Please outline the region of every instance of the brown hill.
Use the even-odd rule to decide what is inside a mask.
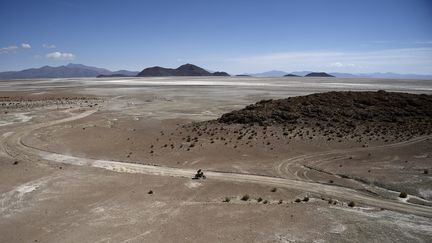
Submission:
[[[175,69],[159,67],[159,66],[147,68],[141,71],[137,76],[140,77],[151,77],[172,76],[228,76],[230,75],[224,72],[218,72],[212,73],[202,68],[192,64],[185,64]]]
[[[366,132],[373,128],[379,128],[380,131],[393,130],[398,130],[412,134],[423,134],[432,132],[432,95],[418,95],[414,94],[379,91],[377,92],[334,92],[311,94],[311,95],[275,100],[262,100],[241,110],[233,111],[222,115],[217,121],[221,123],[234,124],[248,124],[269,125],[276,124],[287,125],[292,124],[294,125],[299,124],[303,126],[324,128],[333,127],[344,130],[354,130],[361,127]]]
[[[307,77],[335,77],[332,75],[328,74],[324,72],[314,72],[310,73],[304,76]]]

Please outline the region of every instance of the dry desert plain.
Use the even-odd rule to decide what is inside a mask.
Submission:
[[[413,94],[432,94],[432,81],[405,80],[315,78],[174,77],[158,78],[51,79],[0,81],[0,242],[432,242],[432,149],[431,118],[427,116],[413,125],[410,120],[400,121],[396,118],[379,124],[358,122],[345,127],[339,118],[314,116],[288,124],[274,123],[258,123],[232,116],[225,122],[216,120],[226,113],[243,108],[260,100],[279,99],[333,91],[387,91],[375,93],[386,97],[391,92],[405,92]],[[307,100],[299,104],[314,113],[314,103]],[[192,179],[198,169],[202,169],[207,179]],[[408,102],[413,114],[419,109],[432,109]],[[373,102],[358,107],[372,107],[378,104]]]

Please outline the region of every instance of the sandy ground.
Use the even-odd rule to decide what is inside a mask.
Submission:
[[[432,240],[432,195],[431,158],[432,144],[429,136],[402,139],[393,137],[367,139],[347,138],[329,141],[315,133],[299,128],[285,137],[279,128],[244,128],[236,125],[228,126],[222,131],[210,126],[199,132],[193,129],[194,122],[214,119],[227,112],[266,98],[277,98],[333,90],[372,90],[381,89],[419,93],[432,93],[432,84],[425,81],[382,80],[214,78],[143,78],[137,79],[77,79],[24,81],[0,81],[0,242],[277,242],[428,242]],[[203,169],[207,180],[191,180],[196,169]],[[258,133],[253,139],[237,137],[245,130]],[[409,193],[405,200],[398,197],[401,191]],[[241,200],[246,195],[250,196],[248,200]],[[354,201],[355,207],[347,206]]]

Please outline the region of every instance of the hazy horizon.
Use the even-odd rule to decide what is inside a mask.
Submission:
[[[71,62],[113,70],[129,70],[138,71],[151,66],[177,67],[185,63],[192,63],[210,70],[223,71],[234,74],[255,73],[277,70],[288,72],[306,70],[357,74],[362,73],[389,72],[405,74],[432,75],[432,2],[425,0],[372,1],[350,2],[337,0],[324,2],[315,0],[299,1],[274,1],[270,3],[262,1],[222,1],[214,2],[192,1],[91,1],[48,1],[2,1],[0,10],[2,35],[0,42],[0,71],[13,71],[44,66],[60,66]]]

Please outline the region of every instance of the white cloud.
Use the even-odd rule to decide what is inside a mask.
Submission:
[[[43,44],[42,47],[49,49],[55,48],[57,47],[53,44]]]
[[[360,67],[360,66],[350,63],[332,62],[334,63],[331,63],[327,66],[330,67],[338,68],[351,67]]]
[[[46,58],[53,60],[73,60],[75,59],[75,55],[71,53],[54,52],[46,54]]]
[[[0,54],[5,53],[16,53],[20,48],[27,49],[31,48],[31,45],[27,43],[21,43],[23,44],[16,46],[18,45],[13,45],[5,47],[0,48]]]
[[[6,53],[13,52],[15,53],[18,48],[17,46],[13,45],[9,46],[0,48],[0,53]]]

